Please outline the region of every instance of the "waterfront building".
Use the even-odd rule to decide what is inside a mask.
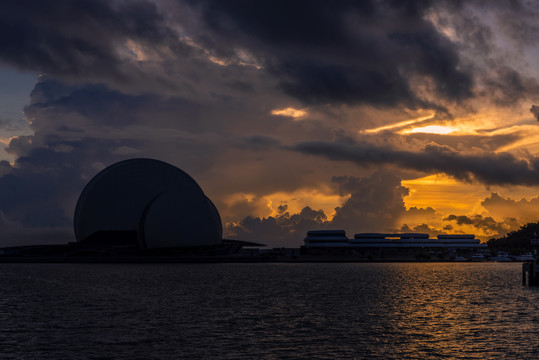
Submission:
[[[363,233],[355,234],[353,238],[348,238],[344,230],[316,230],[307,232],[301,252],[306,255],[347,256],[361,257],[371,260],[417,260],[422,259],[429,260],[478,260],[488,253],[487,245],[482,243],[473,235],[465,234],[439,235],[435,238],[430,238],[429,234],[417,233]]]

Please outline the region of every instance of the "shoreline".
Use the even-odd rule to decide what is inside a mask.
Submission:
[[[373,259],[372,260],[348,257],[309,257],[287,258],[289,257],[275,258],[245,257],[82,257],[78,258],[72,257],[0,257],[0,264],[9,263],[71,263],[130,264],[171,263],[240,263],[479,263],[488,262],[495,263],[496,261],[464,261],[429,259],[405,259],[401,258]],[[510,261],[515,263],[519,262],[521,263],[527,261]]]

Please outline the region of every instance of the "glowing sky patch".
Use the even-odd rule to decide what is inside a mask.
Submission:
[[[435,174],[416,179],[401,181],[402,185],[410,189],[409,195],[403,199],[407,208],[414,207],[423,208],[432,207],[443,213],[448,213],[457,211],[464,213],[472,213],[477,211],[481,211],[480,201],[491,193],[483,185],[479,184],[474,185],[460,182],[452,178],[442,174]]]
[[[458,130],[457,128],[444,126],[436,125],[428,125],[430,126],[418,127],[403,131],[402,134],[417,133],[422,133],[443,134],[449,134],[454,132]]]

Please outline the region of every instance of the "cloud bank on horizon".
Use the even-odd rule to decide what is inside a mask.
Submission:
[[[343,228],[349,232],[420,231],[435,234],[447,232],[473,232],[485,238],[501,235],[529,221],[537,221],[539,177],[539,71],[538,67],[539,4],[523,1],[504,2],[400,1],[178,1],[168,0],[104,1],[4,1],[0,5],[0,64],[16,70],[41,73],[24,111],[29,131],[4,137],[7,152],[0,163],[0,226],[7,235],[1,245],[73,240],[71,225],[76,200],[87,181],[105,166],[127,158],[148,156],[172,163],[192,175],[218,207],[226,227],[226,236],[281,246],[299,246],[306,229]]]

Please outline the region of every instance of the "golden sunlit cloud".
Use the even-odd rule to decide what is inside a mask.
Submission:
[[[160,61],[161,59],[157,53],[145,50],[143,45],[140,44],[129,38],[125,43],[125,47],[127,48],[129,55],[133,57],[138,61]]]
[[[423,116],[375,128],[360,131],[360,133],[367,133],[372,134],[387,130],[395,130],[402,135],[418,133],[426,133],[446,135],[446,134],[457,135],[474,135],[491,136],[507,134],[527,133],[526,137],[497,151],[506,151],[525,146],[539,144],[539,127],[532,118],[527,107],[524,107],[515,113],[503,112],[498,109],[482,109],[476,113],[463,116],[456,116],[451,122],[451,126],[443,124],[431,124],[421,127],[421,123],[433,119],[436,113],[432,112],[428,115]],[[513,120],[508,122],[508,118]]]
[[[448,37],[451,41],[456,43],[459,39],[457,33],[457,29],[451,23],[440,18],[440,14],[433,10],[429,10],[426,14],[425,19],[431,22],[434,27],[441,33]]]
[[[397,124],[393,124],[380,127],[372,129],[369,129],[361,131],[363,133],[373,133],[382,132],[380,131],[395,129],[400,128],[408,126],[428,120],[432,119],[436,114],[437,113],[433,112],[432,113],[426,116],[421,117],[396,123]]]
[[[228,195],[225,199],[225,203],[230,205],[231,204],[242,201],[249,202],[253,202],[256,197],[256,195],[251,193],[235,193]]]
[[[9,144],[11,140],[11,139],[18,138],[17,136],[13,136],[15,137],[5,138],[0,138],[0,143],[5,145],[9,145]]]
[[[276,109],[271,111],[271,114],[277,116],[281,116],[290,117],[294,119],[298,119],[303,117],[307,115],[306,111],[302,109],[296,109],[292,107],[289,107],[281,109]]]
[[[534,137],[536,133],[535,129],[539,128],[529,113],[527,106],[520,107],[522,108],[508,110],[497,108],[490,108],[482,107],[477,112],[470,114],[464,114],[464,116],[456,116],[452,121],[453,126],[458,124],[458,135],[474,135],[491,136],[523,133],[528,134],[528,131],[532,131]]]
[[[418,133],[422,133],[443,134],[449,134],[454,132],[458,130],[457,128],[445,126],[437,125],[428,125],[430,126],[418,127],[402,131],[401,134]]]
[[[215,57],[216,56],[208,56],[208,60],[215,64],[222,66],[228,66],[232,64],[243,66],[248,66],[253,67],[259,70],[262,68],[262,67],[254,63],[247,63],[240,61],[230,61]]]
[[[209,56],[208,58],[211,62],[221,66],[228,66],[229,64],[229,63],[222,59],[218,58],[214,56]]]
[[[287,204],[287,209],[291,214],[300,212],[305,206],[309,206],[315,210],[322,209],[330,221],[335,214],[335,207],[341,206],[343,203],[349,196],[342,196],[329,193],[329,194],[316,189],[300,189],[291,193],[285,192],[279,192],[265,196],[268,201],[268,206],[273,209],[273,216],[277,215],[279,212],[278,206],[283,204]]]
[[[513,133],[522,134],[526,134],[518,140],[512,143],[498,149],[499,152],[507,152],[512,150],[525,148],[528,152],[535,153],[539,152],[539,126],[535,125],[520,125],[498,131],[497,133],[501,134],[505,133],[509,134]]]
[[[303,208],[308,206],[315,210],[323,210],[329,220],[331,220],[335,214],[335,208],[342,205],[350,195],[342,196],[333,194],[329,188],[321,189],[299,189],[293,192],[278,192],[258,197],[254,194],[244,193],[238,193],[227,196],[224,202],[228,208],[228,214],[230,218],[240,218],[248,215],[261,217],[276,216],[282,213],[279,208],[282,205],[286,205],[286,210],[291,214],[295,214],[300,213]],[[235,210],[240,211],[246,208],[245,205],[249,208],[250,213],[234,213]],[[243,204],[243,206],[238,205]]]
[[[249,67],[253,67],[259,70],[263,68],[260,64],[258,64],[252,55],[245,50],[241,49],[236,49],[235,52],[238,59],[238,65]]]
[[[215,64],[225,67],[231,65],[238,65],[248,67],[253,67],[259,70],[263,68],[254,61],[253,57],[244,50],[235,50],[236,55],[236,59],[226,59],[217,57],[211,54],[209,50],[203,47],[195,42],[189,37],[180,37],[179,40],[192,47],[202,51],[209,61]]]

